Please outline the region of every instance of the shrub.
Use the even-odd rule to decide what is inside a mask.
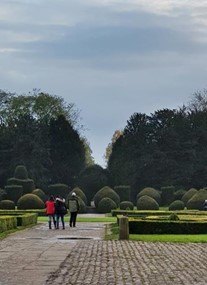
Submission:
[[[150,197],[146,195],[142,196],[137,200],[137,210],[159,210],[159,205],[156,200],[151,197]]]
[[[63,197],[66,197],[69,191],[67,190],[69,190],[68,185],[59,183],[55,184],[52,184],[48,186],[48,193],[49,197],[51,195],[55,196],[59,195]]]
[[[109,198],[113,200],[117,206],[116,205],[116,209],[118,207],[120,203],[120,199],[117,193],[111,188],[107,186],[105,186],[96,193],[93,199],[94,199],[95,207],[98,208],[98,205],[100,201],[104,198]]]
[[[23,187],[20,185],[7,185],[6,187],[5,185],[5,190],[7,194],[7,199],[10,200],[14,201],[15,205],[17,204],[18,199],[22,196],[23,192]]]
[[[183,196],[181,200],[183,201],[185,206],[186,206],[187,202],[198,192],[195,188],[192,188],[188,190]]]
[[[110,213],[111,211],[112,210],[117,208],[117,206],[115,202],[110,198],[104,198],[102,199],[101,199],[99,203],[97,208],[98,212],[103,213]]]
[[[14,210],[15,209],[15,205],[14,201],[8,200],[3,200],[1,201],[0,202],[0,209],[9,210]]]
[[[172,213],[171,215],[170,213],[169,220],[175,221],[178,221],[179,219],[178,215],[176,213]]]
[[[37,195],[31,194],[25,194],[19,199],[17,203],[17,207],[19,210],[36,209],[43,209],[45,208],[45,204],[44,203]]]
[[[87,212],[87,208],[85,202],[79,197],[78,196],[80,208],[79,211],[79,213],[86,213]]]
[[[0,190],[0,202],[2,200],[6,200],[7,198],[7,194],[5,190],[1,189]]]
[[[19,165],[17,166],[16,167],[14,173],[14,177],[18,179],[24,179],[22,180],[28,179],[28,173],[26,167],[23,165]]]
[[[187,209],[192,209],[203,210],[203,204],[206,199],[207,201],[207,190],[203,189],[200,189],[197,193],[193,195],[193,196],[189,201],[188,199],[187,206],[186,204]]]
[[[134,206],[132,202],[128,201],[122,201],[120,204],[120,209],[123,210],[133,210],[134,208]]]
[[[35,188],[35,185],[33,180],[31,179],[20,179],[12,177],[13,178],[9,178],[7,182],[8,185],[21,185],[23,188],[23,194],[31,193]]]
[[[173,197],[174,195],[174,200],[181,200],[184,195],[187,191],[183,189],[178,189],[180,190],[175,191]]]
[[[114,191],[119,195],[120,199],[120,201],[130,201],[131,197],[131,190],[130,186],[123,186],[119,185],[121,186],[116,186],[114,187]]]
[[[173,201],[174,197],[175,187],[173,186],[164,186],[166,187],[161,187],[161,201],[162,205],[168,205]]]
[[[147,187],[145,188],[139,192],[137,196],[137,201],[140,197],[144,196],[148,196],[152,198],[153,198],[159,205],[161,201],[161,197],[158,191],[153,188],[149,187]]]
[[[106,185],[109,185],[109,175],[107,171],[97,164],[86,167],[80,174],[78,180],[78,187],[83,190],[89,200],[90,201],[91,201],[98,190],[102,188]]]
[[[88,201],[87,203],[87,198],[83,191],[78,187],[75,187],[68,195],[66,199],[66,201],[68,201],[74,191],[76,194],[76,195],[84,201],[85,205],[87,205]]]
[[[34,190],[33,189],[32,194],[38,195],[37,196],[45,203],[47,199],[47,197],[44,191],[38,188]]]
[[[170,211],[177,210],[184,210],[185,206],[183,202],[180,200],[176,200],[174,201],[169,205],[169,209]]]

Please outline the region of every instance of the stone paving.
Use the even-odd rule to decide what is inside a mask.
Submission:
[[[48,230],[46,224],[39,224],[33,228],[11,235],[0,242],[0,285],[51,285],[68,284],[73,285],[77,284],[106,285],[131,285],[207,285],[207,244],[194,244],[154,243],[126,241],[104,241],[103,238],[105,230],[103,223],[78,223],[76,228],[66,228],[66,230]]]

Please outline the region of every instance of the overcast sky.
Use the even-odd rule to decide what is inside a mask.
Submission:
[[[115,130],[124,128],[130,116],[135,112],[150,113],[163,108],[177,108],[188,101],[194,92],[207,88],[207,0],[181,0],[101,0],[0,0],[0,89],[6,90],[20,94],[29,92],[34,88],[39,88],[44,92],[63,97],[67,103],[73,102],[81,112],[82,122],[87,130],[84,134],[90,143],[96,163],[104,166],[103,154]]]

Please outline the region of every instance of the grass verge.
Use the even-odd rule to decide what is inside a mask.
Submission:
[[[109,217],[105,216],[107,217],[77,217],[77,222],[101,222],[110,223],[114,223],[118,220],[117,219],[116,217]],[[44,216],[45,217],[38,217],[38,222],[46,222],[48,221],[48,217]],[[69,222],[69,216],[65,216],[65,222]]]

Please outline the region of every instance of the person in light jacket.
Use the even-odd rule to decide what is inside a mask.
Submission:
[[[77,197],[75,192],[74,191],[69,199],[68,205],[69,207],[68,206],[70,213],[70,219],[69,223],[70,227],[75,227],[76,225],[76,220],[78,212],[80,207],[79,204],[78,197]]]

